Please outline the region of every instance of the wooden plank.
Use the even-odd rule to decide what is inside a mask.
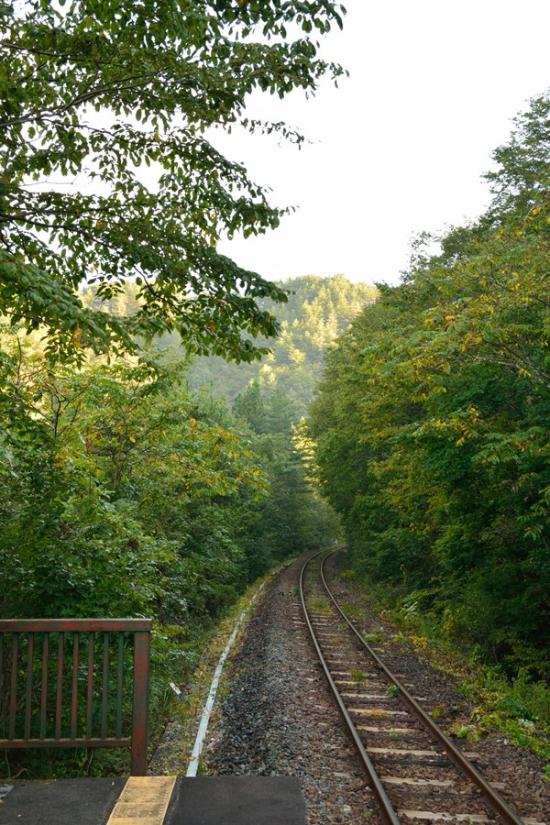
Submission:
[[[147,765],[147,742],[148,732],[147,728],[148,712],[149,647],[150,643],[149,634],[139,632],[134,635],[134,693],[132,731],[131,762],[131,775],[136,776],[145,776]]]
[[[78,712],[78,680],[79,658],[79,634],[75,632],[73,635],[73,642],[72,677],[71,710],[71,720],[70,724],[71,730],[71,738],[76,738],[77,734]]]
[[[25,710],[24,733],[25,738],[29,738],[31,733],[32,707],[33,666],[34,636],[32,632],[29,636],[27,654],[27,672],[26,679],[25,702]]]
[[[63,698],[63,686],[64,664],[64,633],[60,633],[58,642],[57,661],[56,703],[55,708],[55,738],[57,739],[61,738]]]
[[[49,646],[49,637],[47,633],[43,634],[42,647],[41,685],[40,712],[40,738],[44,739],[46,735],[47,719],[47,703],[48,681],[48,668]]]
[[[167,811],[177,777],[156,776],[152,777],[138,776],[130,776],[109,818],[107,825],[162,825]]]
[[[485,814],[463,813],[454,814],[443,811],[405,810],[401,810],[398,814],[412,820],[449,822],[466,823],[487,823],[491,821]]]

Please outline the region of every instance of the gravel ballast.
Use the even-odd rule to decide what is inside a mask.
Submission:
[[[362,766],[346,732],[312,645],[302,613],[297,584],[301,562],[296,562],[277,575],[267,586],[250,619],[226,671],[224,691],[209,733],[203,770],[211,774],[293,775],[299,779],[305,799],[309,823],[357,825],[368,822],[377,825],[381,820],[372,792],[366,781]],[[442,716],[439,720],[448,733],[452,723],[468,712],[467,701],[451,678],[421,659],[418,652],[404,642],[395,640],[394,629],[382,620],[364,593],[339,578],[337,564],[328,567],[339,598],[354,606],[361,618],[356,624],[367,633],[376,632],[381,656],[425,701],[425,708]],[[544,823],[549,807],[548,784],[543,777],[541,760],[530,752],[510,744],[495,732],[475,743],[475,751],[479,753],[479,764],[488,780],[504,783],[504,795],[518,800],[523,815]],[[436,776],[432,767],[416,765],[415,777],[429,779]],[[380,746],[388,744],[376,736],[371,745]]]
[[[298,777],[305,797],[309,825],[343,825],[347,823],[381,823],[375,808],[371,791],[365,781],[362,768],[346,733],[309,639],[302,615],[297,586],[300,565],[295,563],[280,573],[267,587],[249,622],[226,674],[228,685],[210,734],[204,770],[212,774],[292,775]]]

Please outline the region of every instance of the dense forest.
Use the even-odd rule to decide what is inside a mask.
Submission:
[[[549,545],[550,297],[549,279],[550,201],[550,96],[533,99],[530,109],[518,117],[510,142],[494,151],[495,169],[487,176],[494,197],[486,213],[473,223],[453,228],[441,238],[420,238],[400,286],[382,287],[379,301],[363,310],[328,355],[324,376],[311,411],[309,430],[317,443],[316,454],[323,491],[342,518],[355,569],[372,584],[382,585],[386,600],[406,613],[434,616],[441,634],[502,668],[510,675],[548,676],[550,566]]]
[[[275,314],[280,324],[280,331],[276,340],[269,343],[270,352],[262,361],[238,365],[218,357],[199,358],[194,361],[189,370],[190,385],[195,388],[208,386],[231,401],[252,381],[257,381],[265,393],[277,389],[284,394],[297,417],[304,415],[310,402],[317,382],[321,375],[324,354],[327,348],[366,304],[374,302],[378,289],[365,283],[352,283],[343,276],[322,279],[317,276],[310,275],[279,282],[278,286],[287,290],[287,303],[278,306],[270,299],[259,301],[262,308]]]
[[[284,559],[333,540],[339,529],[336,517],[307,478],[308,443],[298,424],[297,397],[307,402],[302,369],[319,369],[324,346],[344,328],[372,296],[372,289],[337,277],[325,280],[311,276],[289,282],[292,290],[282,321],[294,332],[295,372],[283,356],[275,358],[286,383],[262,382],[263,367],[274,363],[273,356],[245,368],[229,402],[221,384],[188,388],[193,370],[180,339],[165,336],[142,352],[142,356],[110,359],[91,355],[81,366],[52,364],[37,333],[28,335],[5,324],[1,330],[0,409],[3,425],[0,442],[0,567],[2,571],[1,617],[150,615],[155,618],[153,706],[161,713],[169,679],[179,682],[196,660],[203,634],[250,582]],[[131,313],[136,291],[131,284],[108,309],[113,315]],[[92,306],[93,295],[83,295],[84,305]],[[219,370],[219,360],[212,359],[212,369]]]
[[[171,4],[160,1],[65,4],[44,0],[0,8],[6,35],[0,38],[0,474],[0,617],[147,616],[154,618],[152,696],[154,723],[166,717],[170,679],[179,683],[197,661],[206,633],[252,582],[286,559],[346,536],[351,572],[405,614],[429,616],[443,636],[513,678],[547,679],[550,614],[549,503],[550,338],[550,96],[542,95],[518,118],[511,140],[494,152],[490,206],[477,220],[436,237],[419,236],[400,286],[353,284],[340,274],[327,279],[311,275],[273,283],[219,252],[221,240],[267,233],[291,210],[270,205],[268,188],[251,180],[245,166],[218,151],[209,139],[214,128],[274,137],[299,145],[306,139],[284,123],[250,119],[245,106],[252,93],[314,95],[322,79],[336,82],[346,70],[320,57],[320,37],[342,25],[345,8],[331,0]],[[49,755],[31,769],[55,774]]]
[[[279,326],[276,338],[254,337],[254,343],[257,348],[266,350],[266,354],[259,360],[235,362],[216,355],[189,358],[186,373],[190,391],[206,390],[211,394],[224,398],[230,404],[252,383],[257,382],[265,395],[277,390],[283,393],[292,410],[292,418],[297,421],[307,410],[322,371],[324,355],[327,349],[347,327],[364,306],[375,301],[378,294],[377,287],[366,283],[353,283],[341,275],[324,278],[314,275],[307,275],[276,282],[275,287],[287,297],[283,304],[270,298],[259,298],[257,303],[260,310],[276,317]],[[105,311],[115,318],[133,317],[140,311],[139,290],[135,283],[128,282],[118,294],[107,299],[98,294],[96,289],[89,287],[82,291],[83,302],[86,307]],[[174,363],[186,358],[186,343],[176,331],[158,336],[150,343],[158,362]]]
[[[343,7],[338,2],[206,3],[125,2],[44,3],[3,4],[0,65],[0,617],[147,616],[154,618],[152,712],[165,721],[170,679],[181,683],[199,649],[199,638],[246,586],[284,557],[314,545],[336,529],[329,508],[308,485],[293,426],[297,413],[281,392],[264,396],[245,379],[230,405],[207,390],[189,391],[187,373],[191,356],[216,355],[246,364],[265,355],[279,328],[271,307],[285,305],[286,293],[280,286],[242,267],[218,250],[221,238],[262,234],[277,227],[288,209],[270,205],[268,188],[251,179],[245,167],[213,146],[212,131],[240,130],[300,145],[305,137],[281,121],[251,119],[245,107],[253,92],[284,98],[294,90],[313,96],[322,78],[335,82],[345,69],[319,56],[321,37],[342,24]],[[32,770],[53,772],[48,751]],[[70,753],[79,773],[86,755]]]

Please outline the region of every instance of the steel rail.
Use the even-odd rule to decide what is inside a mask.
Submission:
[[[301,569],[299,583],[301,603],[304,615],[312,640],[326,677],[351,736],[368,775],[371,786],[380,805],[384,819],[388,825],[400,825],[400,821],[387,795],[382,783],[364,746],[353,721],[338,691],[320,647],[307,610],[304,591],[304,578],[307,567],[313,559],[320,555],[320,551],[307,559]]]
[[[474,783],[480,788],[485,798],[497,813],[510,825],[526,825],[521,817],[515,813],[498,793],[483,777],[474,766],[448,738],[430,716],[422,708],[399,680],[384,663],[356,628],[338,603],[327,583],[325,575],[325,562],[337,551],[333,551],[325,555],[321,563],[320,574],[323,585],[334,606],[358,639],[362,646],[374,660],[378,667],[398,689],[400,696],[428,730],[431,735],[442,745],[451,761]]]

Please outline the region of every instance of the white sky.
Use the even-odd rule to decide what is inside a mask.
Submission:
[[[255,180],[273,187],[272,201],[279,205],[297,204],[299,210],[285,219],[279,229],[260,238],[236,239],[220,247],[244,266],[274,280],[309,273],[324,275],[343,273],[354,280],[396,282],[407,262],[410,237],[422,230],[436,230],[479,214],[488,203],[488,189],[479,176],[491,166],[491,150],[508,139],[511,118],[550,83],[550,3],[546,0],[348,0],[344,32],[335,31],[324,42],[322,55],[346,65],[352,75],[335,89],[326,83],[313,101],[298,94],[281,102],[268,96],[254,97],[249,113],[294,124],[314,142],[301,148],[279,145],[274,139],[241,135],[216,135],[213,141],[234,159],[244,162]]]

